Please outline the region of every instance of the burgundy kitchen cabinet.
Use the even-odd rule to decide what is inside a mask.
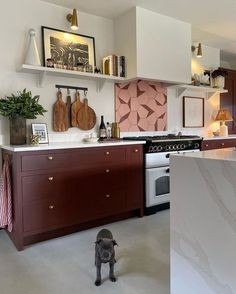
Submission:
[[[143,149],[142,145],[127,145],[125,146],[83,148],[46,151],[36,151],[12,152],[3,150],[3,158],[7,152],[11,158],[13,186],[13,216],[14,220],[13,231],[9,235],[14,243],[18,250],[22,250],[25,245],[59,236],[94,226],[110,222],[137,214],[143,216],[144,196],[143,184],[144,174]]]
[[[202,151],[207,150],[218,149],[225,148],[236,147],[236,139],[215,139],[211,140],[203,140],[201,144],[201,149]]]

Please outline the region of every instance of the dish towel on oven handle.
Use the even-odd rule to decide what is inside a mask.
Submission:
[[[2,174],[0,180],[0,227],[3,228],[7,228],[8,231],[11,232],[13,227],[12,214],[12,193],[11,186],[10,165],[10,160],[8,156],[5,156],[3,165],[3,169]]]

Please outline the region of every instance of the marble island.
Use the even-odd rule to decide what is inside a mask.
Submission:
[[[197,294],[201,293],[208,294],[236,294],[236,281],[235,277],[236,269],[236,150],[231,148],[227,149],[181,154],[171,156],[170,162],[171,192],[171,294]]]

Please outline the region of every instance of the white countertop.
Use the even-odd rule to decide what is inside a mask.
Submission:
[[[203,140],[219,140],[232,139],[236,139],[236,134],[233,134],[231,135],[226,136],[228,137],[224,136],[218,136],[204,137]]]
[[[144,141],[125,141],[120,140],[120,141],[99,142],[94,143],[76,142],[59,142],[55,143],[43,144],[35,146],[29,145],[21,145],[17,146],[9,145],[2,145],[1,148],[7,150],[15,152],[32,151],[54,150],[59,149],[66,149],[96,147],[118,146],[128,145],[143,144],[147,143]]]
[[[191,152],[176,154],[178,153],[171,154],[171,157],[174,156],[189,158],[209,159],[219,160],[232,161],[236,161],[236,148],[225,148],[221,149],[218,149],[205,151],[197,152]]]

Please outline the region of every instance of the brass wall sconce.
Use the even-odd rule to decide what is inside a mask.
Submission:
[[[193,52],[197,49],[197,54],[195,55],[199,58],[203,57],[202,56],[202,47],[200,42],[198,45],[199,46],[196,46],[192,45],[191,48],[192,53]]]
[[[75,9],[73,9],[73,13],[72,14],[68,14],[67,16],[67,20],[69,21],[71,25],[71,29],[75,31],[76,30],[78,30],[78,23],[77,10]]]

